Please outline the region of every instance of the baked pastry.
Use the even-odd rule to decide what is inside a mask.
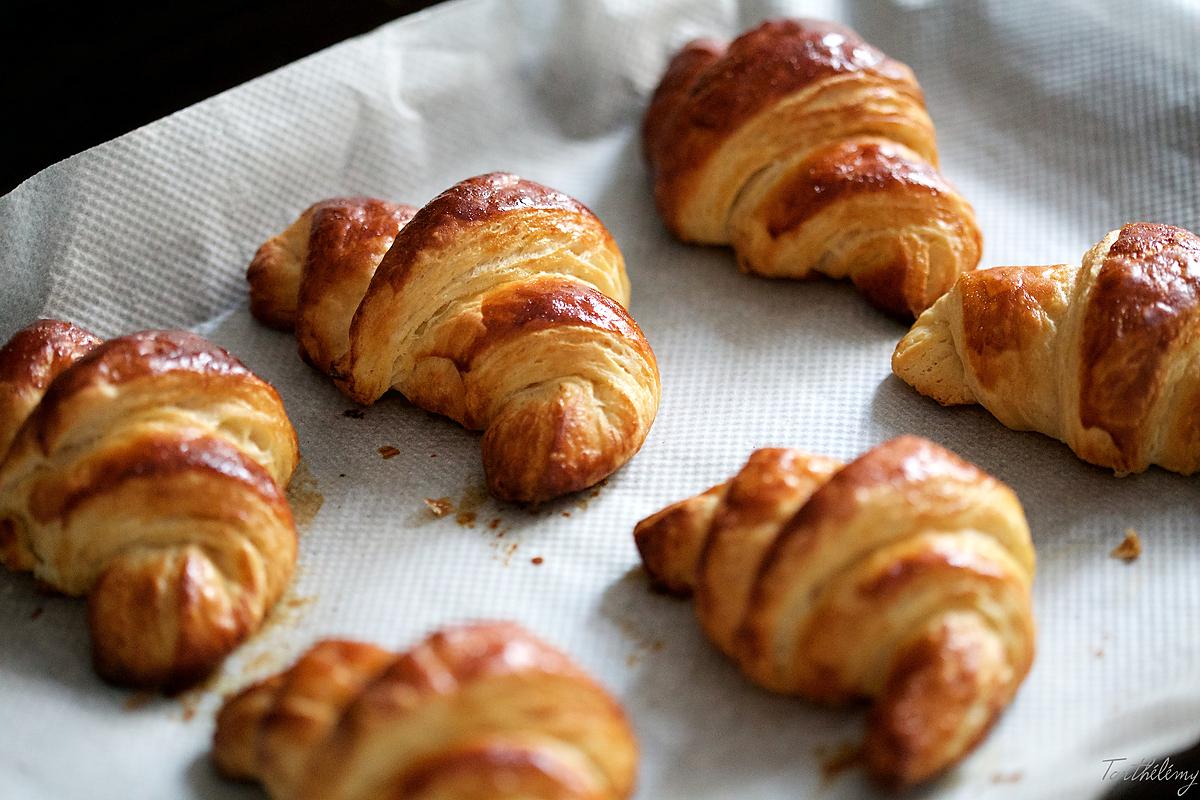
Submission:
[[[586,207],[566,195],[512,175],[493,173],[461,181],[414,213],[411,208],[364,198],[330,200],[312,206],[287,230],[261,247],[248,269],[253,314],[268,325],[296,330],[303,357],[331,377],[355,401],[369,405],[393,387],[421,408],[450,417],[469,429],[483,430],[483,461],[490,491],[501,500],[536,503],[588,487],[620,468],[641,446],[657,411],[660,389],[656,360],[640,329],[624,308],[630,292],[621,254],[605,227]]]
[[[690,42],[673,58],[647,109],[643,130],[643,147],[652,175],[658,208],[669,230],[684,242],[732,245],[742,270],[768,277],[805,278],[816,274],[850,279],[874,306],[907,319],[919,314],[980,260],[981,238],[971,207],[938,173],[934,129],[912,70],[868,44],[849,28],[810,19],[768,20],[729,43],[706,39]]]
[[[917,437],[901,437],[876,447],[849,464],[788,449],[757,449],[734,479],[644,519],[635,529],[635,540],[649,575],[669,592],[694,595],[697,615],[708,636],[751,680],[770,690],[837,705],[861,697],[873,699],[864,751],[867,767],[882,783],[903,787],[928,779],[958,761],[978,743],[1011,700],[1031,665],[1035,646],[1030,596],[1035,557],[1022,507],[1011,489],[942,448]]]
[[[104,342],[70,323],[44,319],[17,333],[0,352],[0,501],[0,559],[9,569],[31,571],[42,583],[71,596],[87,595],[95,668],[104,678],[121,684],[178,690],[203,677],[259,625],[292,576],[297,535],[283,490],[297,462],[297,439],[276,391],[226,352],[199,336],[177,331],[147,331]]]
[[[636,740],[618,703],[560,653],[511,623],[480,623],[438,632],[404,654],[393,654],[368,644],[328,640],[313,646],[292,668],[245,689],[222,706],[217,719],[213,756],[218,768],[228,777],[260,781],[273,800],[531,800],[618,800],[632,795],[638,756]]]
[[[1037,431],[1066,442],[1081,459],[1125,474],[1144,471],[1151,463],[1188,475],[1200,469],[1200,238],[1183,229],[1159,224],[1131,223],[1111,232],[1085,254],[1080,265],[994,268],[964,275],[952,290],[921,316],[897,346],[891,363],[896,376],[943,405],[980,403],[1011,429]]]

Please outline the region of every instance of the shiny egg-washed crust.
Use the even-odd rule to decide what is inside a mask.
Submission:
[[[286,671],[245,689],[225,703],[218,715],[212,757],[227,777],[260,781],[273,800],[602,800],[622,800],[633,793],[638,756],[637,742],[619,705],[565,656],[511,623],[479,623],[438,632],[405,653],[394,654],[365,643],[329,640],[316,644]]]
[[[326,373],[355,401],[369,405],[393,387],[417,405],[483,432],[483,460],[490,490],[500,499],[536,503],[593,485],[623,465],[641,447],[657,410],[660,388],[656,361],[647,341],[625,309],[630,290],[621,254],[604,226],[585,206],[564,194],[509,174],[493,173],[461,181],[419,210],[363,198],[328,201],[312,206],[290,228],[261,247],[248,270],[252,312],[272,327],[295,328],[304,358]]]
[[[1030,599],[1035,557],[1023,509],[1012,490],[944,449],[917,437],[900,437],[872,449],[848,465],[791,449],[758,449],[732,480],[656,513],[636,525],[635,540],[650,577],[669,591],[694,596],[697,615],[709,638],[755,682],[771,690],[835,705],[863,697],[873,700],[864,751],[868,768],[881,783],[903,787],[927,780],[957,762],[978,743],[1011,700],[1032,664],[1035,634]]]
[[[1009,428],[1037,431],[1066,442],[1081,459],[1123,474],[1141,472],[1153,464],[1187,475],[1200,470],[1200,237],[1178,227],[1151,223],[1131,223],[1109,233],[1075,265],[992,268],[963,276],[952,290],[922,315],[896,348],[892,362],[894,373],[919,391],[945,405],[979,402]]]
[[[95,667],[104,678],[124,685],[180,689],[206,676],[228,653],[257,628],[292,576],[297,538],[284,490],[298,458],[296,438],[277,392],[225,351],[200,337],[180,331],[147,331],[104,342],[69,323],[43,319],[15,335],[0,353],[0,398],[19,398],[0,407],[0,431],[15,431],[0,461],[0,558],[9,569],[32,571],[40,581],[70,596],[87,595]]]
[[[650,103],[643,125],[643,148],[653,176],[657,205],[668,228],[683,241],[733,246],[742,270],[769,277],[803,278],[816,274],[851,279],[870,302],[891,314],[911,318],[925,309],[979,261],[982,240],[970,205],[939,175],[934,130],[912,70],[866,43],[848,28],[821,21],[782,19],[765,22],[729,43],[701,39],[687,44],[672,60]]]

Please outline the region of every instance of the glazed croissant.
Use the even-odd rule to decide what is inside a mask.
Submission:
[[[734,479],[644,519],[635,529],[635,540],[650,577],[671,592],[694,595],[697,615],[708,636],[755,682],[771,690],[837,704],[861,697],[874,699],[864,751],[869,769],[882,782],[903,787],[926,779],[958,761],[984,737],[1029,670],[1035,649],[1030,597],[1035,555],[1022,508],[1011,489],[940,447],[916,437],[900,437],[872,449],[848,465],[789,449],[758,449]]]
[[[643,147],[653,178],[657,204],[668,229],[685,242],[733,245],[742,270],[769,277],[802,278],[817,273],[851,280],[874,306],[909,319],[925,309],[980,259],[981,239],[970,205],[939,175],[933,125],[924,106],[923,95],[910,69],[864,42],[850,29],[817,20],[769,20],[727,44],[708,39],[693,41],[674,57],[655,93],[644,120]]]
[[[218,715],[213,754],[217,766],[229,777],[261,781],[272,800],[522,800],[619,800],[632,794],[638,756],[636,741],[619,705],[563,655],[511,623],[480,623],[438,632],[409,651],[398,655],[367,644],[333,640],[315,644],[291,669],[249,687],[228,701]]]
[[[657,410],[660,388],[656,360],[640,329],[624,308],[630,292],[621,254],[605,227],[586,207],[566,195],[512,175],[493,173],[462,181],[419,210],[365,198],[329,200],[310,207],[289,229],[260,248],[248,270],[253,314],[268,325],[295,329],[303,358],[330,375],[350,398],[369,405],[392,386],[420,407],[449,417],[468,428],[483,430],[483,461],[490,491],[499,499],[535,503],[591,486],[619,468],[641,448]]]
[[[894,373],[919,391],[945,405],[979,402],[1011,429],[1038,431],[1066,442],[1080,458],[1123,474],[1144,471],[1151,463],[1188,475],[1200,469],[1200,238],[1178,227],[1134,222],[1110,233],[1085,254],[1080,265],[993,268],[963,276],[953,290],[922,315],[897,347],[892,360]]]
[[[208,674],[236,645],[256,629],[294,572],[297,534],[283,490],[297,462],[297,439],[275,390],[223,350],[198,336],[178,331],[148,331],[104,342],[70,323],[44,319],[17,333],[0,352],[0,558],[10,570],[28,570],[58,592],[87,596],[95,668],[105,678],[121,684],[179,689]]]

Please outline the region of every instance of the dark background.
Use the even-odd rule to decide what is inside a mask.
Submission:
[[[435,4],[436,0],[239,0],[208,0],[194,3],[144,2],[73,4],[19,0],[5,4],[3,61],[4,109],[10,139],[0,176],[0,195],[55,162],[347,38],[368,31],[392,19]]]

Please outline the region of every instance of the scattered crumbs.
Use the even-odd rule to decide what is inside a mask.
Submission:
[[[457,523],[461,526],[469,528],[473,528],[476,520],[476,512],[463,510],[458,513],[455,518]]]
[[[531,558],[531,564],[536,566],[543,565],[544,561],[543,557],[539,556],[534,556],[536,557]]]
[[[434,453],[430,453],[430,457],[432,458],[436,458],[438,454]]]
[[[1013,771],[1011,772],[996,772],[991,775],[990,779],[993,784],[1012,784],[1021,781],[1024,774],[1020,771]]]
[[[495,517],[489,521],[487,527],[490,529],[494,530],[499,527],[502,521],[500,517]]]
[[[505,567],[509,566],[512,558],[519,546],[519,543],[515,541],[510,541],[502,550],[503,557],[502,562]]]
[[[35,620],[39,618],[44,612],[44,607],[38,606],[40,607],[35,608],[31,614],[29,619]]]
[[[627,665],[631,667],[636,666],[647,653],[654,653],[661,652],[665,647],[665,643],[660,639],[654,639],[647,635],[635,619],[621,616],[614,616],[613,619],[622,635],[633,644],[634,649],[626,658]]]
[[[401,451],[396,447],[389,445],[378,447],[378,452],[383,459],[390,459],[400,454]]]
[[[365,414],[365,408],[350,408],[352,409],[347,409],[342,413],[343,417],[354,419],[362,419]]]
[[[123,706],[126,711],[134,711],[147,705],[155,699],[156,695],[154,691],[150,690],[142,690],[130,694],[125,700]]]
[[[346,473],[340,473],[339,476],[339,478],[344,478],[346,477]]]
[[[589,498],[597,498],[600,494],[600,488],[598,487],[592,490],[589,494]]]
[[[572,515],[570,511],[566,510],[565,510],[561,512],[561,516],[565,518],[570,518]]]
[[[832,746],[819,746],[816,750],[816,754],[820,761],[823,781],[827,783],[836,779],[844,772],[856,766],[861,762],[863,755],[861,744],[850,742],[843,742]]]
[[[1134,529],[1130,528],[1125,531],[1125,536],[1122,542],[1115,547],[1110,553],[1111,557],[1122,560],[1128,563],[1138,559],[1142,552],[1142,547],[1140,537]]]
[[[424,502],[429,511],[434,517],[441,518],[453,512],[454,508],[453,504],[449,497],[442,497],[438,498],[425,498]]]
[[[303,459],[297,465],[287,489],[287,496],[296,523],[299,528],[306,528],[316,516],[324,502],[324,496],[319,492],[317,482]]]

